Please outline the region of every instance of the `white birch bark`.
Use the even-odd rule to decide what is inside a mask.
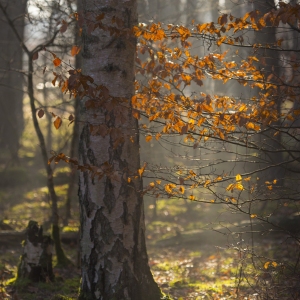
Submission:
[[[85,27],[82,34],[83,40],[82,63],[84,75],[92,76],[96,85],[103,86],[108,89],[110,97],[105,97],[102,93],[96,97],[87,97],[82,101],[81,118],[81,131],[79,149],[80,163],[96,166],[100,169],[108,165],[112,168],[109,175],[104,175],[102,179],[93,178],[86,172],[80,172],[79,198],[81,210],[81,220],[82,282],[80,299],[160,299],[160,291],[153,279],[148,263],[145,242],[145,233],[142,191],[142,182],[140,178],[135,178],[128,182],[128,177],[136,173],[140,166],[139,152],[138,127],[137,121],[131,116],[130,101],[134,91],[134,62],[136,41],[134,37],[125,34],[121,35],[111,35],[108,31],[97,29],[90,34]],[[118,26],[111,23],[112,17],[123,21],[123,25],[118,24],[119,29],[130,28],[137,22],[136,7],[136,0],[119,1],[113,0],[84,0],[83,5],[85,20],[104,13],[103,24],[110,26]],[[91,126],[105,128],[109,134],[102,134],[90,131]],[[86,108],[84,101],[88,100],[100,107]],[[115,99],[125,98],[127,100],[122,102]]]

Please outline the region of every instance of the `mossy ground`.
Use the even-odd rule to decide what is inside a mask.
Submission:
[[[214,247],[214,237],[210,243],[199,240],[192,244],[179,243],[171,247],[156,247],[156,241],[178,236],[187,231],[195,231],[205,228],[209,228],[219,215],[224,215],[224,207],[220,207],[192,202],[186,202],[181,199],[157,199],[156,204],[156,218],[154,212],[155,206],[153,200],[145,198],[145,205],[149,262],[155,279],[165,294],[165,300],[169,297],[173,299],[258,299],[255,290],[250,286],[258,285],[266,290],[272,282],[285,284],[285,274],[291,273],[296,282],[296,274],[291,263],[297,254],[297,245],[289,244],[284,251],[279,251],[276,245],[267,238],[255,248],[257,256],[255,267],[253,264],[250,245],[243,244],[242,240],[234,244],[227,243],[221,247]],[[15,230],[24,230],[30,220],[35,220],[44,225],[45,233],[50,233],[51,223],[49,222],[51,214],[49,197],[45,183],[45,175],[41,165],[37,163],[29,164],[33,158],[27,158],[25,172],[23,167],[5,171],[15,183],[2,186],[0,194],[0,220]],[[56,278],[55,282],[35,283],[24,281],[12,284],[22,250],[21,245],[0,244],[0,299],[36,300],[65,299],[76,299],[80,283],[80,270],[76,267],[78,259],[78,245],[74,244],[62,245],[68,257],[75,265],[64,268],[53,267]],[[57,166],[55,172],[56,191],[59,197],[59,214],[62,222],[65,212],[65,203],[69,168],[62,164]],[[66,225],[61,222],[61,232],[78,231],[79,219],[76,190],[73,195],[72,206],[72,217]],[[272,264],[267,268],[263,267],[267,261],[279,263],[275,268]],[[277,245],[284,242],[278,238]],[[57,260],[54,254],[54,267]],[[36,165],[41,166],[36,172]]]

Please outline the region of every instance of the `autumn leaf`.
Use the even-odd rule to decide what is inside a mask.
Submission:
[[[192,202],[193,201],[195,200],[195,196],[194,195],[190,195],[189,198]]]
[[[63,33],[67,30],[68,26],[68,23],[67,22],[63,20],[62,22],[62,26],[60,28],[60,32]]]
[[[226,191],[232,191],[234,188],[234,184],[229,184],[226,189]]]
[[[37,60],[39,56],[38,51],[36,52],[32,55],[32,60]]]
[[[235,181],[241,181],[242,179],[241,175],[239,174],[237,174],[235,179],[237,180]]]
[[[176,185],[171,183],[170,184],[166,184],[165,187],[165,191],[169,194],[171,194],[174,188],[176,188]]]
[[[147,163],[145,162],[142,168],[141,167],[138,171],[140,178],[142,176],[144,172],[147,165]]]
[[[229,15],[226,14],[224,14],[218,18],[218,23],[221,25],[223,25],[227,23],[227,16]]]
[[[267,262],[264,264],[264,268],[267,269],[269,268],[270,262]]]
[[[152,136],[151,135],[147,135],[149,136],[146,136],[145,140],[147,141],[145,142],[150,142],[152,140]]]
[[[57,67],[61,64],[61,58],[60,60],[57,56],[53,61],[54,66]]]
[[[73,45],[71,51],[71,56],[75,56],[80,52],[81,48],[75,45]]]
[[[38,112],[38,117],[41,118],[44,116],[44,110],[42,109],[41,108]]]
[[[250,217],[253,218],[257,218],[257,215],[255,214],[251,214]]]
[[[242,184],[241,183],[237,183],[236,185],[236,189],[240,190],[240,191],[244,190],[244,188]]]
[[[53,122],[56,129],[59,129],[62,123],[62,119],[59,117],[57,117],[54,122]]]
[[[185,190],[184,186],[180,186],[179,188],[179,192],[182,194],[184,194]]]

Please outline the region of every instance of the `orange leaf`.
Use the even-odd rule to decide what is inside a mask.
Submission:
[[[146,142],[148,142],[152,140],[152,136],[151,135],[147,135],[149,136],[146,136],[145,140],[146,138]]]
[[[195,200],[195,196],[194,195],[190,195],[189,198],[190,200],[194,201]]]
[[[147,163],[144,163],[143,167],[140,169],[138,171],[140,178],[142,176],[147,165]]]
[[[185,190],[186,189],[182,186],[179,187],[179,192],[182,194],[184,194]]]
[[[75,56],[80,52],[81,48],[75,45],[73,47],[72,45],[71,54],[73,56]]]
[[[57,56],[53,61],[54,66],[57,67],[61,64],[61,58],[60,60]]]
[[[269,268],[270,262],[267,262],[264,264],[264,268],[267,269]]]
[[[54,122],[53,122],[56,129],[59,129],[62,123],[62,119],[59,117],[57,117]]]

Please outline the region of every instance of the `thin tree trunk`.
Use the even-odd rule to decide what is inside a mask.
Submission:
[[[102,94],[90,101],[99,107],[86,108],[83,101],[81,111],[81,129],[79,149],[79,155],[80,163],[96,166],[106,174],[100,179],[91,177],[88,172],[80,172],[79,196],[81,215],[81,257],[82,277],[80,299],[112,299],[155,300],[160,299],[161,293],[153,278],[149,267],[145,241],[145,231],[142,192],[142,179],[138,176],[134,177],[140,167],[138,123],[132,116],[130,101],[134,91],[134,63],[136,39],[127,35],[111,35],[106,31],[97,29],[90,34],[84,28],[83,33],[83,50],[82,54],[83,74],[89,75],[93,77],[95,84],[102,87],[102,91],[109,90],[109,96]],[[114,26],[111,21],[114,16],[123,23],[122,29],[130,29],[137,21],[135,0],[124,1],[104,0],[85,0],[83,5],[85,21],[90,18],[92,13],[96,16],[104,13],[103,25]],[[98,127],[108,133],[102,135],[89,129]]]
[[[57,256],[57,261],[58,265],[65,265],[69,262],[62,249],[60,240],[59,231],[59,226],[58,203],[58,198],[54,189],[53,172],[50,164],[48,164],[48,158],[46,146],[44,137],[40,128],[37,117],[34,97],[33,80],[33,66],[32,53],[28,53],[28,94],[30,99],[30,103],[33,122],[34,126],[39,142],[41,150],[43,161],[47,174],[47,185],[51,200],[52,220],[52,236],[55,244],[55,248]]]
[[[78,156],[78,147],[77,147],[79,140],[79,125],[80,111],[79,113],[80,105],[80,99],[78,95],[75,99],[74,110],[74,117],[75,117],[72,137],[70,151],[70,157],[73,158]],[[69,180],[69,182],[67,194],[66,204],[65,209],[66,207],[65,223],[67,224],[69,219],[71,218],[71,210],[72,194],[73,194],[77,177],[77,173],[71,170]],[[79,26],[75,26],[75,43],[78,47],[81,43],[81,38],[79,35]],[[76,69],[80,69],[81,67],[81,62],[80,55],[77,55],[75,65],[76,63]],[[77,0],[77,11],[81,11],[82,10],[81,5],[81,0]]]
[[[71,142],[70,157],[73,158],[78,155],[77,154],[77,146],[79,138],[79,121],[78,123],[79,115],[79,101],[80,103],[79,97],[76,97],[75,102],[74,108],[75,112],[75,116],[73,133]],[[74,190],[77,177],[77,173],[71,170],[69,178],[66,203],[65,208],[66,212],[65,219],[65,223],[67,226],[68,222],[68,221],[71,217],[71,209],[72,197]]]

